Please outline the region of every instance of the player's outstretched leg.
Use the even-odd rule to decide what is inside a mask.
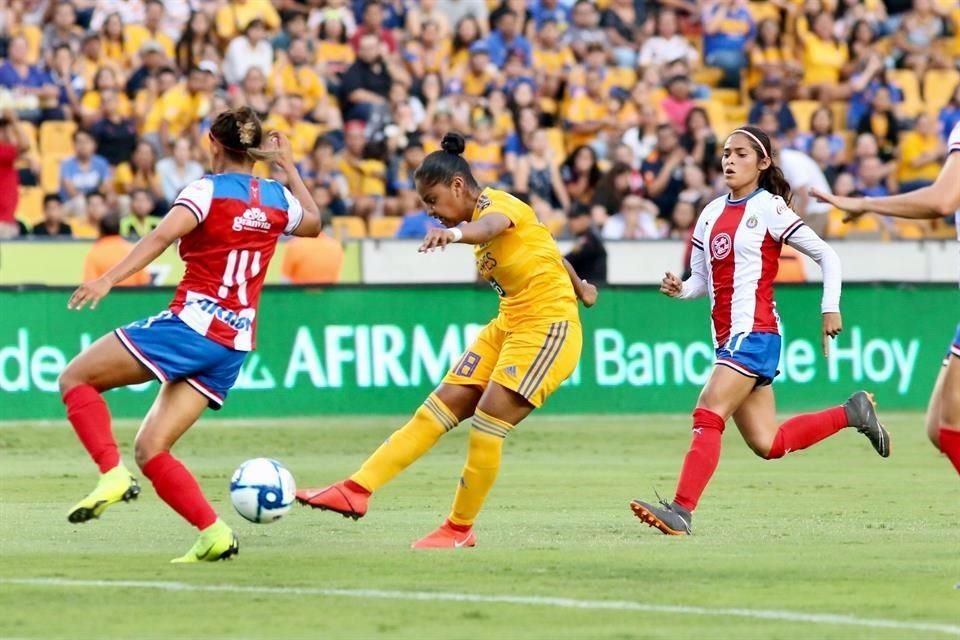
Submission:
[[[481,393],[476,388],[448,385],[443,385],[437,392],[430,394],[408,423],[394,433],[366,460],[358,471],[349,478],[324,488],[318,489],[305,488],[296,492],[296,500],[304,505],[323,510],[331,511],[356,520],[366,515],[370,496],[433,447],[440,437],[457,426],[461,420],[458,416],[471,414]]]
[[[866,436],[877,453],[882,457],[889,457],[891,450],[891,437],[877,416],[873,395],[865,391],[857,391],[843,404],[846,426],[854,427],[860,433]]]
[[[80,523],[99,518],[109,505],[135,500],[140,492],[139,483],[121,462],[117,444],[112,432],[110,412],[101,393],[111,388],[148,381],[153,375],[130,354],[113,334],[107,334],[69,363],[59,377],[59,384],[68,419],[79,439],[99,469],[101,474],[94,490],[70,509],[67,517],[71,523]]]
[[[205,497],[196,479],[184,465],[169,452],[171,448],[199,417],[208,405],[208,399],[185,381],[163,383],[155,402],[138,432],[135,443],[135,454],[137,462],[146,477],[151,481],[158,496],[182,517],[199,530],[200,534],[192,548],[183,556],[173,559],[173,563],[190,563],[223,560],[239,554],[239,541],[230,528],[221,520]]]
[[[956,471],[960,475],[960,343],[956,340],[951,350],[952,356],[947,367],[941,394],[941,419],[939,433],[939,447],[943,454],[949,459]]]
[[[412,549],[431,549],[472,547],[476,545],[476,537],[473,531],[473,524],[482,507],[485,500],[497,477],[501,463],[503,444],[506,436],[534,408],[524,397],[492,381],[480,401],[472,420],[466,461],[458,485],[451,513],[441,526],[426,536],[414,542]]]

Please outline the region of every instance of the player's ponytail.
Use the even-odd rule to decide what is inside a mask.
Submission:
[[[263,131],[259,118],[250,107],[242,107],[225,111],[218,115],[211,126],[210,134],[224,149],[228,157],[236,162],[255,161],[273,162],[279,154],[274,150],[265,150],[260,148],[264,138]]]
[[[462,156],[466,146],[465,138],[461,134],[454,132],[447,132],[441,142],[441,150],[433,152],[426,157],[415,173],[415,181],[422,186],[428,188],[438,184],[449,185],[455,176],[461,176],[470,188],[477,188],[478,184],[467,162]]]
[[[774,195],[780,196],[789,206],[792,200],[792,189],[779,166],[775,163],[772,143],[768,135],[759,127],[748,125],[735,130],[731,135],[739,133],[744,135],[748,140],[760,159],[770,158],[770,166],[760,172],[758,186]]]

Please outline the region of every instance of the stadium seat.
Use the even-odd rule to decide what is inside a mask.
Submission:
[[[960,80],[960,71],[949,69],[931,69],[926,72],[923,79],[923,101],[926,111],[936,117],[940,111],[949,101]]]
[[[725,106],[724,110],[725,118],[727,123],[746,123],[748,119],[749,109],[746,105],[737,105],[735,106]]]
[[[60,184],[60,164],[66,156],[62,154],[44,154],[41,158],[40,185],[44,193],[54,193],[59,192]]]
[[[77,219],[68,220],[71,226],[73,237],[79,239],[96,239],[99,234],[98,229],[85,219],[79,218]]]
[[[29,227],[31,227],[40,222],[43,218],[43,201],[44,195],[43,190],[39,187],[19,187],[19,196],[16,217]]]
[[[820,101],[812,100],[794,100],[789,102],[789,107],[796,121],[799,132],[806,133],[810,132],[810,123],[812,115],[821,105]]]
[[[717,87],[725,72],[721,69],[713,67],[704,67],[693,72],[692,71],[691,77],[692,81],[697,84],[704,84],[713,87]]]
[[[729,89],[715,88],[710,91],[710,98],[725,106],[736,106],[740,104],[741,98],[740,90],[734,89]]]
[[[841,131],[846,128],[848,104],[846,101],[835,101],[830,103],[829,107],[832,111],[835,131]]]
[[[30,143],[30,152],[36,155],[39,150],[38,145],[37,127],[30,122],[21,120],[18,125],[27,137]]]
[[[890,80],[903,91],[903,102],[900,108],[904,115],[910,117],[915,117],[923,107],[920,90],[920,84],[916,74],[913,70],[907,69],[893,69],[888,72]]]
[[[381,239],[394,238],[402,222],[402,217],[389,216],[379,218],[371,219],[369,223],[369,238]]]
[[[722,103],[712,100],[700,100],[695,103],[704,109],[707,113],[712,128],[718,137],[722,138],[729,134],[731,128],[728,124],[725,111],[725,107]]]
[[[51,121],[42,122],[39,131],[39,150],[43,155],[52,154],[63,156],[74,154],[73,135],[77,128],[76,122],[70,121]]]
[[[355,216],[337,216],[332,219],[331,225],[333,230],[334,237],[340,241],[352,239],[361,239],[367,237],[367,231],[366,224],[363,218]]]
[[[544,130],[555,158],[562,159],[566,156],[566,151],[563,131],[560,129],[555,127],[553,128],[549,128]]]
[[[895,220],[895,229],[898,239],[911,240],[918,240],[927,237],[927,230],[923,224],[915,221],[901,220]]]

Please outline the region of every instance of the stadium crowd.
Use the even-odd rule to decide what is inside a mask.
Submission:
[[[803,195],[809,185],[840,193],[878,195],[913,189],[933,181],[944,155],[946,134],[960,118],[960,5],[954,0],[575,0],[386,0],[98,0],[6,0],[0,19],[0,239],[47,236],[96,237],[105,216],[118,234],[134,240],[150,230],[180,189],[206,171],[209,125],[217,113],[232,105],[251,104],[269,127],[289,133],[304,177],[339,237],[421,237],[430,221],[413,189],[412,172],[448,129],[468,134],[467,156],[479,179],[524,197],[552,232],[592,245],[602,240],[687,238],[703,203],[722,191],[718,151],[726,134],[743,121],[758,124],[773,137],[786,175],[798,193],[794,208],[827,237],[913,238],[951,233],[949,229],[866,218],[853,227],[840,225],[838,215]],[[276,170],[263,166],[260,174],[283,180]]]

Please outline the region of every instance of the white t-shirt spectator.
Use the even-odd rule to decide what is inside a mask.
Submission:
[[[164,198],[167,203],[172,203],[186,186],[203,177],[205,173],[203,167],[196,161],[188,161],[183,168],[178,167],[173,157],[167,157],[160,160],[156,166],[157,173],[160,177]]]
[[[784,148],[779,151],[779,163],[785,177],[795,194],[804,193],[811,187],[827,193],[831,192],[830,186],[823,172],[817,164],[811,157],[800,151]],[[831,209],[831,205],[810,198],[803,214],[826,215]]]
[[[675,35],[668,39],[660,36],[653,36],[643,44],[639,54],[639,66],[644,67],[651,65],[659,66],[680,59],[686,59],[692,64],[696,64],[699,56],[696,50],[687,39],[679,35]]]
[[[638,213],[636,223],[631,233],[627,233],[627,221],[623,213],[618,213],[612,216],[604,223],[601,234],[603,240],[626,240],[649,239],[660,239],[664,237],[664,231],[658,226],[656,216],[647,212]]]
[[[254,47],[246,36],[240,36],[233,39],[228,46],[225,55],[223,65],[223,75],[228,84],[240,84],[250,68],[257,67],[269,78],[271,73],[273,60],[273,47],[265,38]]]

